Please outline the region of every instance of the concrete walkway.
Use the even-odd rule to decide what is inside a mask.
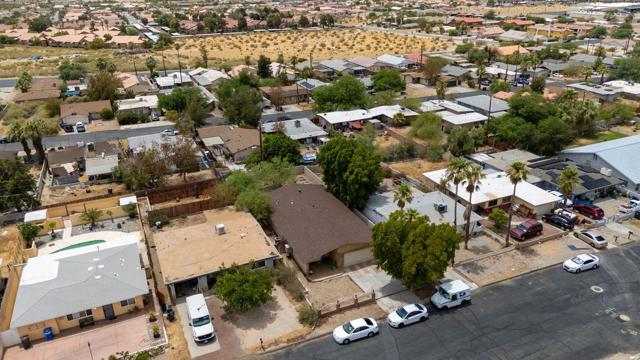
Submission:
[[[377,265],[358,265],[350,267],[349,277],[365,292],[375,291],[377,304],[386,312],[390,312],[406,304],[413,303],[417,303],[421,302],[419,298],[405,287],[399,280],[395,279],[382,270],[377,268]]]

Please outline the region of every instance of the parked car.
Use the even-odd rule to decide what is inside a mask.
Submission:
[[[563,230],[572,230],[574,227],[574,223],[572,219],[561,215],[553,214],[549,214],[547,215],[543,215],[542,220],[547,223],[552,225]]]
[[[586,231],[574,232],[574,236],[584,241],[588,244],[595,248],[601,249],[607,247],[608,242],[603,236],[596,233],[584,230]]]
[[[480,86],[481,90],[487,90],[491,84],[492,82],[492,81],[488,79],[485,79],[480,82]]]
[[[619,210],[620,212],[625,214],[633,212],[639,209],[640,204],[640,200],[637,200],[631,199],[628,204],[626,204],[620,205]]]
[[[561,205],[564,206],[564,196],[561,192],[557,191],[547,190],[547,192],[553,195],[560,197],[562,200],[559,201],[559,204],[563,204]],[[571,207],[573,206],[573,202],[571,199],[567,199],[566,205],[567,207]]]
[[[205,299],[202,294],[196,294],[186,298],[187,310],[189,321],[189,326],[191,327],[194,340],[197,343],[205,343],[214,339],[215,339],[215,332]]]
[[[577,215],[574,213],[566,209],[560,208],[559,208],[555,210],[554,209],[553,214],[559,215],[569,219],[575,224],[577,224],[581,222],[581,218]]]
[[[446,309],[460,305],[471,301],[471,287],[461,280],[451,280],[453,281],[448,281],[441,284],[436,287],[437,292],[433,294],[430,300],[438,309]]]
[[[425,321],[428,317],[428,311],[425,305],[421,304],[410,304],[399,308],[388,315],[387,320],[388,324],[392,327],[397,328],[401,328],[405,326],[413,323]]]
[[[587,270],[593,269],[597,269],[600,263],[600,259],[596,256],[591,254],[581,254],[571,258],[567,260],[563,263],[563,267],[566,271],[576,273]]]
[[[161,132],[161,134],[164,136],[174,136],[179,134],[179,132],[178,130],[166,129]]]
[[[586,216],[590,217],[595,220],[599,220],[603,218],[604,214],[603,210],[599,207],[591,204],[574,204],[574,210]]]
[[[153,110],[150,114],[150,117],[152,121],[159,121],[160,118],[159,117],[158,113],[154,111]]]
[[[368,337],[371,337],[377,334],[379,330],[377,323],[373,318],[360,318],[348,322],[334,329],[333,334],[334,340],[339,344],[346,345],[353,341]]]
[[[79,133],[85,132],[87,130],[82,122],[77,122],[75,125],[76,131]]]
[[[511,228],[510,233],[511,237],[517,240],[525,240],[541,234],[543,229],[543,227],[541,223],[534,219],[532,219],[524,222]]]
[[[74,131],[74,126],[70,124],[61,124],[61,128],[66,132],[64,133],[73,133]]]
[[[7,139],[7,138],[0,136],[0,144],[3,144],[8,142]]]
[[[565,77],[564,76],[562,73],[558,72],[554,72],[553,74],[552,72],[552,77],[561,78]]]

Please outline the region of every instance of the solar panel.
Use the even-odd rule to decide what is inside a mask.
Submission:
[[[583,186],[588,189],[590,190],[607,186],[612,184],[609,181],[603,178],[599,178],[601,179],[592,179],[591,181],[587,181],[583,182]]]

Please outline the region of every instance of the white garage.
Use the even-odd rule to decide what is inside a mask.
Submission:
[[[344,254],[344,267],[346,267],[354,265],[373,260],[374,259],[372,253],[371,248],[367,247],[359,250],[348,252]]]

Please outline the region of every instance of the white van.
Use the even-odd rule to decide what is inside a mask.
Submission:
[[[198,294],[187,297],[186,301],[189,319],[189,324],[192,328],[193,337],[195,342],[207,342],[215,338],[215,331],[213,327],[212,320],[209,314],[205,299],[202,294]]]
[[[431,298],[431,302],[439,309],[446,309],[460,305],[466,302],[471,302],[471,287],[461,280],[452,280],[441,284],[436,287],[437,291]]]

